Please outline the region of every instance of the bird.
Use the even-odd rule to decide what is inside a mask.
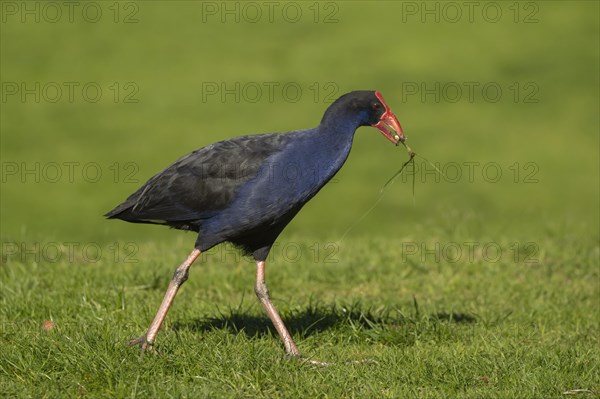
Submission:
[[[157,334],[180,287],[188,278],[190,267],[202,253],[221,243],[231,243],[256,261],[255,293],[281,339],[287,356],[297,358],[302,356],[271,299],[265,280],[265,262],[272,246],[279,235],[300,210],[342,167],[349,155],[355,132],[360,126],[372,126],[395,145],[405,141],[401,125],[379,91],[360,90],[346,93],[329,105],[317,127],[289,132],[246,135],[214,143],[189,153],[151,178],[123,202],[104,215],[109,219],[118,219],[129,222],[164,225],[177,229],[194,231],[198,234],[194,247],[188,257],[175,270],[158,311],[144,335],[129,342],[130,346],[140,345],[142,352],[153,350]]]

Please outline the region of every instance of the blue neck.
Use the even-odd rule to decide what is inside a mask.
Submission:
[[[332,161],[335,160],[341,161],[340,168],[347,157],[351,147],[355,132],[362,124],[362,115],[346,115],[338,113],[326,114],[320,124],[315,130],[316,138],[320,145],[327,149]]]
[[[313,159],[321,164],[312,166],[318,168],[318,177],[319,185],[323,185],[327,183],[343,165],[349,155],[351,148],[355,131],[361,125],[360,121],[337,117],[325,120],[317,127],[308,131],[302,135],[306,140],[306,145],[305,150],[310,153],[298,154],[301,159]]]

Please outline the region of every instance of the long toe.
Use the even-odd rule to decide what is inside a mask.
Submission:
[[[299,355],[297,356],[290,356],[295,360],[303,364],[322,367],[326,367],[334,365],[336,363],[330,362],[325,362],[317,359],[311,358],[307,358]],[[346,361],[345,364],[379,364],[378,360],[367,358],[363,359]]]
[[[325,362],[315,359],[305,359],[301,361],[303,362],[303,363],[315,366],[323,367],[327,367],[332,365],[334,363],[329,362]]]
[[[367,358],[364,359],[352,360],[345,363],[352,364],[379,364],[378,360]]]
[[[153,351],[153,344],[148,342],[147,341],[146,335],[142,336],[134,339],[130,341],[129,340],[128,346],[134,346],[139,345],[141,349],[142,354],[143,353],[147,351],[149,352]]]
[[[313,365],[311,366],[327,367],[333,364],[333,363],[328,362],[324,362],[313,358],[306,358],[302,356],[295,356],[294,359],[298,361],[302,364]]]
[[[143,344],[146,342],[146,337],[144,334],[143,336],[133,339],[128,342],[128,346],[142,345]]]

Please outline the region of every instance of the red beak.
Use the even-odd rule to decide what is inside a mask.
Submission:
[[[372,126],[376,128],[389,140],[397,146],[400,142],[404,142],[405,138],[400,124],[396,117],[388,106],[385,102],[381,94],[378,91],[374,93],[384,107],[385,111],[378,122]]]

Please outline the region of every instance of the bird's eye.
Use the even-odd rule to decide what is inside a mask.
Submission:
[[[379,109],[381,105],[378,103],[374,103],[372,107],[375,111],[376,110]]]

